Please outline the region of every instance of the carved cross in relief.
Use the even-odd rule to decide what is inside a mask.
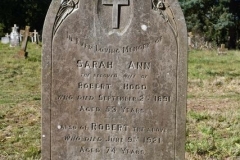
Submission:
[[[129,5],[129,0],[102,0],[102,4],[105,5],[113,5],[112,16],[112,27],[113,29],[117,29],[119,26],[119,10],[120,6],[127,5]]]

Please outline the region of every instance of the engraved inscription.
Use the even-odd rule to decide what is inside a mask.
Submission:
[[[124,124],[125,125],[121,124],[105,124],[91,123],[91,130],[95,130],[106,131],[127,131],[128,127],[128,126]]]
[[[78,97],[77,95],[77,100],[81,100],[90,101],[94,100],[96,98],[94,96],[90,96],[80,95]]]
[[[106,140],[108,142],[115,142],[122,143],[123,142],[123,138],[118,137],[114,137],[108,136]]]
[[[133,89],[138,90],[146,90],[147,88],[147,86],[146,85],[134,84],[123,84],[123,89],[128,90],[135,90]]]
[[[65,136],[62,138],[66,141],[71,142],[87,142],[94,143],[98,142],[100,143],[104,141],[106,142],[121,143],[136,143],[141,142],[149,144],[157,144],[155,145],[162,143],[162,138],[160,137],[154,137],[150,136],[142,137],[132,136],[134,137],[128,137],[114,136],[108,135],[103,137],[93,136],[87,136],[81,135],[69,134]]]
[[[110,46],[112,47],[106,46],[101,46],[97,44],[90,44],[84,41],[85,40],[80,41],[80,38],[76,37],[74,34],[70,34],[69,31],[66,32],[67,36],[67,40],[72,43],[76,43],[75,44],[80,46],[86,50],[90,50],[94,52],[94,53],[111,54],[128,53],[134,53],[146,51],[150,48],[150,45],[153,45],[158,44],[162,42],[162,36],[160,36],[154,39],[149,42],[146,42],[142,44],[136,45],[127,45],[115,47],[116,46]]]
[[[102,142],[102,138],[100,137],[87,137],[76,135],[67,135],[64,137],[65,141],[77,141],[92,142]]]
[[[128,114],[127,113],[139,114],[144,113],[144,109],[140,108],[128,107],[124,106],[120,106],[120,108],[119,108],[115,106],[107,106],[106,108],[106,112],[114,113],[119,112]]]
[[[151,78],[150,72],[153,68],[154,65],[152,59],[129,59],[121,66],[126,70],[132,71],[130,72],[116,72],[119,66],[115,60],[111,59],[101,58],[106,54],[117,55],[122,54],[134,56],[143,53],[147,53],[153,45],[161,42],[162,38],[161,36],[148,42],[144,42],[141,44],[125,44],[121,46],[115,45],[106,46],[96,43],[89,42],[88,40],[83,40],[72,35],[67,32],[68,36],[67,38],[69,42],[77,45],[88,53],[89,53],[89,57],[80,57],[75,61],[75,65],[79,72],[79,81],[75,82],[79,93],[65,94],[57,96],[58,100],[69,101],[77,100],[85,103],[74,107],[79,115],[100,115],[104,114],[103,118],[107,119],[111,119],[114,121],[101,121],[97,120],[91,121],[88,125],[84,124],[80,126],[74,125],[59,125],[59,131],[66,132],[62,138],[63,140],[73,144],[78,143],[84,144],[77,147],[79,154],[115,154],[122,154],[125,156],[144,155],[148,152],[143,149],[134,148],[129,145],[122,145],[125,144],[136,144],[140,143],[146,145],[162,145],[163,138],[162,136],[167,133],[167,129],[157,126],[137,126],[116,120],[125,118],[123,115],[135,117],[152,114],[151,105],[148,106],[142,105],[142,102],[149,101],[160,104],[155,107],[161,107],[166,103],[171,101],[171,97],[168,95],[154,95],[144,91],[149,91],[149,84],[144,80]],[[115,88],[127,93],[134,90],[139,94],[121,94],[110,91]],[[102,0],[103,5],[112,5],[117,4],[117,0]],[[113,83],[113,78],[121,78],[127,80],[120,83]],[[96,144],[103,144],[103,143],[107,144],[103,147],[96,147]],[[97,132],[105,133],[103,135],[91,134]],[[135,79],[140,79],[145,81],[135,81]],[[98,101],[98,103],[91,104],[91,102],[95,102]],[[116,101],[121,105],[115,105]],[[108,72],[114,69],[114,72]],[[90,90],[90,93],[84,92]],[[102,54],[99,56],[95,56],[98,54]],[[90,56],[94,56],[90,60]],[[83,135],[79,133],[83,131]],[[117,133],[115,135],[111,133]],[[156,136],[152,135],[156,133]],[[121,145],[121,147],[116,145]]]
[[[160,102],[170,102],[171,101],[171,97],[169,96],[155,96],[154,99],[155,101]]]
[[[124,74],[123,77],[128,79],[132,79],[135,78],[136,75],[134,74]]]
[[[80,95],[76,96],[70,95],[58,95],[57,98],[58,100],[67,101],[71,101],[75,99],[79,100],[90,101],[97,99],[100,101],[119,101],[134,102],[151,101],[160,102],[158,103],[163,102],[168,103],[166,102],[171,102],[171,96],[159,95],[150,96],[150,95],[129,96],[124,96],[106,95],[101,95],[101,94],[96,97],[91,95]],[[112,85],[108,84],[96,84],[86,83],[86,87],[91,88],[89,87],[96,89],[110,89]],[[140,86],[140,89],[144,90],[148,87],[144,85],[137,85],[137,88],[135,85],[135,89],[138,89]],[[80,84],[78,84],[80,88],[84,88],[83,83],[80,82]]]
[[[113,96],[103,95],[99,95],[99,100],[102,101],[130,101],[128,102],[135,101],[144,101],[144,96],[142,95],[138,97],[128,96]]]
[[[119,48],[115,48],[101,47],[97,45],[95,46],[95,50],[96,52],[105,53],[120,53],[120,49]]]
[[[94,68],[92,69],[96,68],[103,69],[108,69],[113,68],[113,62],[107,61],[109,62],[99,61],[87,61],[77,60],[77,67],[82,68],[87,68],[89,69]]]
[[[143,143],[152,144],[160,144],[162,142],[162,138],[154,137],[145,137],[144,136]]]
[[[87,126],[83,126],[69,125],[59,125],[56,127],[60,130],[79,130],[77,129],[82,130],[87,130],[88,129]]]
[[[138,127],[133,127],[133,131],[138,132],[155,132],[164,133],[168,131],[164,128],[152,128]]]
[[[59,95],[58,98],[58,100],[73,100],[73,98],[74,100],[73,95]]]
[[[100,77],[101,79],[101,77],[108,78],[117,78],[119,76],[116,74],[95,74],[92,76],[96,77]]]
[[[80,112],[99,112],[102,110],[98,107],[92,107],[80,106],[79,109]]]
[[[151,63],[149,62],[135,62],[131,61],[128,67],[128,69],[136,69],[143,70],[147,70],[151,69]]]
[[[101,152],[105,152],[107,154],[116,154],[118,153],[126,155],[142,155],[146,154],[145,150],[141,149],[137,149],[133,148],[125,147],[118,148],[114,146],[101,148],[95,147],[83,146],[79,146],[79,153],[84,154],[84,153],[87,154],[100,154]]]
[[[143,154],[141,155],[145,154],[144,150],[132,149],[125,147],[126,148],[121,148],[122,153],[124,154],[128,154],[132,155],[133,154],[138,154],[136,155]]]
[[[79,82],[78,84],[78,88],[81,89],[110,89],[111,88],[111,84],[105,84],[91,83],[85,83]]]
[[[98,153],[102,151],[98,148],[94,148],[82,146],[80,150],[80,153],[87,153],[85,152],[90,153]]]
[[[146,44],[135,46],[126,46],[122,48],[122,52],[125,53],[133,52],[142,51],[148,49],[150,45],[150,43],[146,43]]]
[[[140,108],[136,108],[128,107],[121,106],[121,111],[124,113],[144,113],[144,110]]]

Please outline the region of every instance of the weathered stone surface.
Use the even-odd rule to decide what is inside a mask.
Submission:
[[[63,160],[161,160],[184,159],[186,98],[187,64],[187,33],[184,18],[178,2],[174,0],[167,0],[163,3],[157,0],[79,0],[54,0],[51,5],[45,21],[43,37],[42,100],[42,159]]]

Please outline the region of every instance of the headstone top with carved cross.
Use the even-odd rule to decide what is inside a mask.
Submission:
[[[180,6],[176,0],[90,0],[53,0],[49,9],[45,22],[43,35],[42,82],[42,159],[47,160],[156,160],[184,160],[185,150],[185,125],[186,103],[187,63],[187,33],[184,18]]]

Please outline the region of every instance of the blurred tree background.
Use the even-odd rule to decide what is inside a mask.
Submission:
[[[183,10],[186,20],[188,31],[199,35],[204,38],[205,41],[212,42],[216,45],[225,44],[231,49],[240,48],[240,12],[238,11],[240,8],[240,0],[179,0]],[[30,25],[32,30],[35,29],[41,31],[43,27],[44,20],[49,6],[52,0],[1,0],[0,7],[0,36],[2,36],[6,33],[11,31],[11,27],[16,23],[22,30],[26,25]]]
[[[188,31],[200,35],[204,37],[205,41],[212,42],[216,45],[225,44],[231,49],[235,49],[240,47],[239,41],[240,37],[239,35],[240,31],[240,22],[239,24],[240,12],[238,11],[240,8],[240,0],[179,0],[183,10],[185,17],[187,25]]]
[[[30,25],[31,26],[31,30],[36,29],[38,30],[36,31],[41,31],[43,27],[44,20],[49,6],[51,2],[51,0],[0,0],[0,36],[3,36],[5,32],[6,33],[10,33],[11,31],[11,27],[15,24],[21,28],[19,29],[24,29],[26,25]]]

